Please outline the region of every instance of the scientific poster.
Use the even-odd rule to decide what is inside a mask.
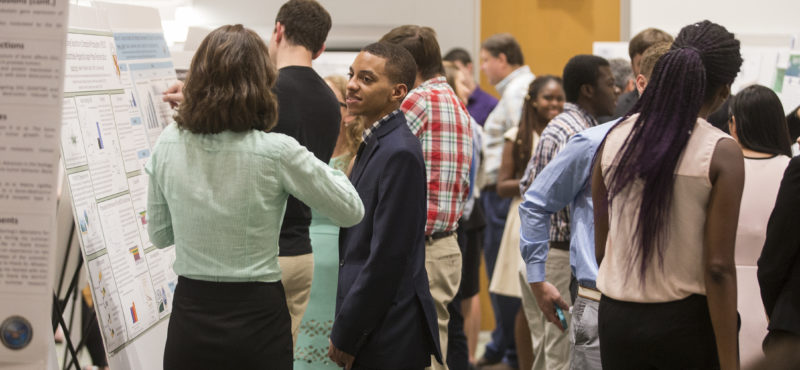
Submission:
[[[169,315],[177,277],[172,271],[174,248],[156,249],[148,238],[146,207],[148,179],[143,168],[161,131],[172,122],[173,109],[161,101],[162,92],[177,79],[163,35],[160,30],[145,26],[143,30],[126,28],[118,32],[113,28],[114,18],[102,7],[73,7],[73,11],[85,13],[83,17],[72,17],[67,44],[67,70],[64,87],[61,147],[72,198],[76,228],[87,265],[100,328],[110,360]]]
[[[800,52],[793,52],[788,55],[788,59],[782,81],[781,97],[785,111],[793,111],[796,107],[800,106]]]
[[[0,369],[7,366],[38,369],[45,367],[52,330],[52,282],[54,275],[54,259],[58,169],[59,157],[58,144],[60,136],[67,14],[67,1],[0,1]]]

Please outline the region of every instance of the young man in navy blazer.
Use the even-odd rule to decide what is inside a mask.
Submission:
[[[336,363],[348,369],[421,369],[430,365],[431,355],[441,362],[436,312],[430,292],[425,265],[426,173],[420,140],[412,134],[400,109],[400,105],[416,78],[416,66],[412,56],[402,47],[384,43],[375,43],[364,48],[351,65],[346,101],[350,113],[362,117],[365,126],[364,141],[359,150],[350,178],[361,197],[365,208],[365,215],[360,224],[341,230],[339,242],[340,261],[335,320],[330,339],[329,357]]]

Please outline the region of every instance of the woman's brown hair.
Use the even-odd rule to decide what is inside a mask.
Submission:
[[[362,140],[364,128],[360,121],[360,117],[356,117],[353,121],[345,125],[345,140],[347,152],[354,156],[357,152]],[[338,75],[331,75],[324,78],[325,80],[329,82],[338,90],[342,97],[347,96],[346,87],[348,80],[344,76]]]
[[[180,105],[175,117],[176,122],[179,127],[198,134],[215,134],[224,131],[244,132],[252,129],[266,131],[275,126],[278,114],[277,100],[271,89],[276,81],[276,71],[269,58],[267,46],[255,32],[239,24],[222,26],[211,32],[202,42],[192,60],[186,83],[183,89],[184,100]]]

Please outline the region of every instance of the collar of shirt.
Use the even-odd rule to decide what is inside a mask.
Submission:
[[[400,114],[403,114],[399,108],[386,115],[382,118],[371,125],[369,128],[365,129],[362,135],[363,141],[366,144],[368,140],[379,127],[383,124],[387,122],[395,117]]]
[[[471,104],[483,98],[488,94],[482,90],[479,86],[476,86],[476,87],[473,91],[469,96],[467,100],[468,104]]]
[[[436,85],[443,84],[449,86],[447,82],[446,77],[442,76],[438,76],[427,80],[422,83],[416,88],[412,90],[420,90],[429,89],[435,86]]]
[[[506,87],[507,87],[509,83],[518,77],[518,76],[531,73],[529,68],[527,65],[523,65],[512,72],[498,83],[495,87],[499,94],[502,96]]]
[[[593,127],[598,124],[597,120],[591,115],[579,106],[577,104],[566,102],[564,105],[563,113],[566,113],[578,116],[586,123],[586,127]]]

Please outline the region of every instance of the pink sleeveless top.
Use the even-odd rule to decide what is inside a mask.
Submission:
[[[720,140],[729,136],[702,119],[698,119],[686,147],[681,155],[675,170],[673,197],[670,205],[668,226],[663,253],[663,268],[659,266],[657,253],[652,254],[645,276],[645,285],[641,284],[639,269],[640,260],[632,261],[636,246],[632,243],[641,199],[642,183],[637,181],[627,187],[614,200],[609,210],[609,229],[604,258],[599,268],[597,286],[602,293],[614,299],[633,302],[665,302],[683,299],[692,294],[705,295],[703,249],[704,229],[706,221],[706,213],[712,186],[709,176],[710,163],[717,144]],[[609,182],[609,170],[614,166],[614,161],[624,142],[629,134],[638,115],[634,115],[612,130],[607,136],[601,160],[603,176],[607,187]]]

